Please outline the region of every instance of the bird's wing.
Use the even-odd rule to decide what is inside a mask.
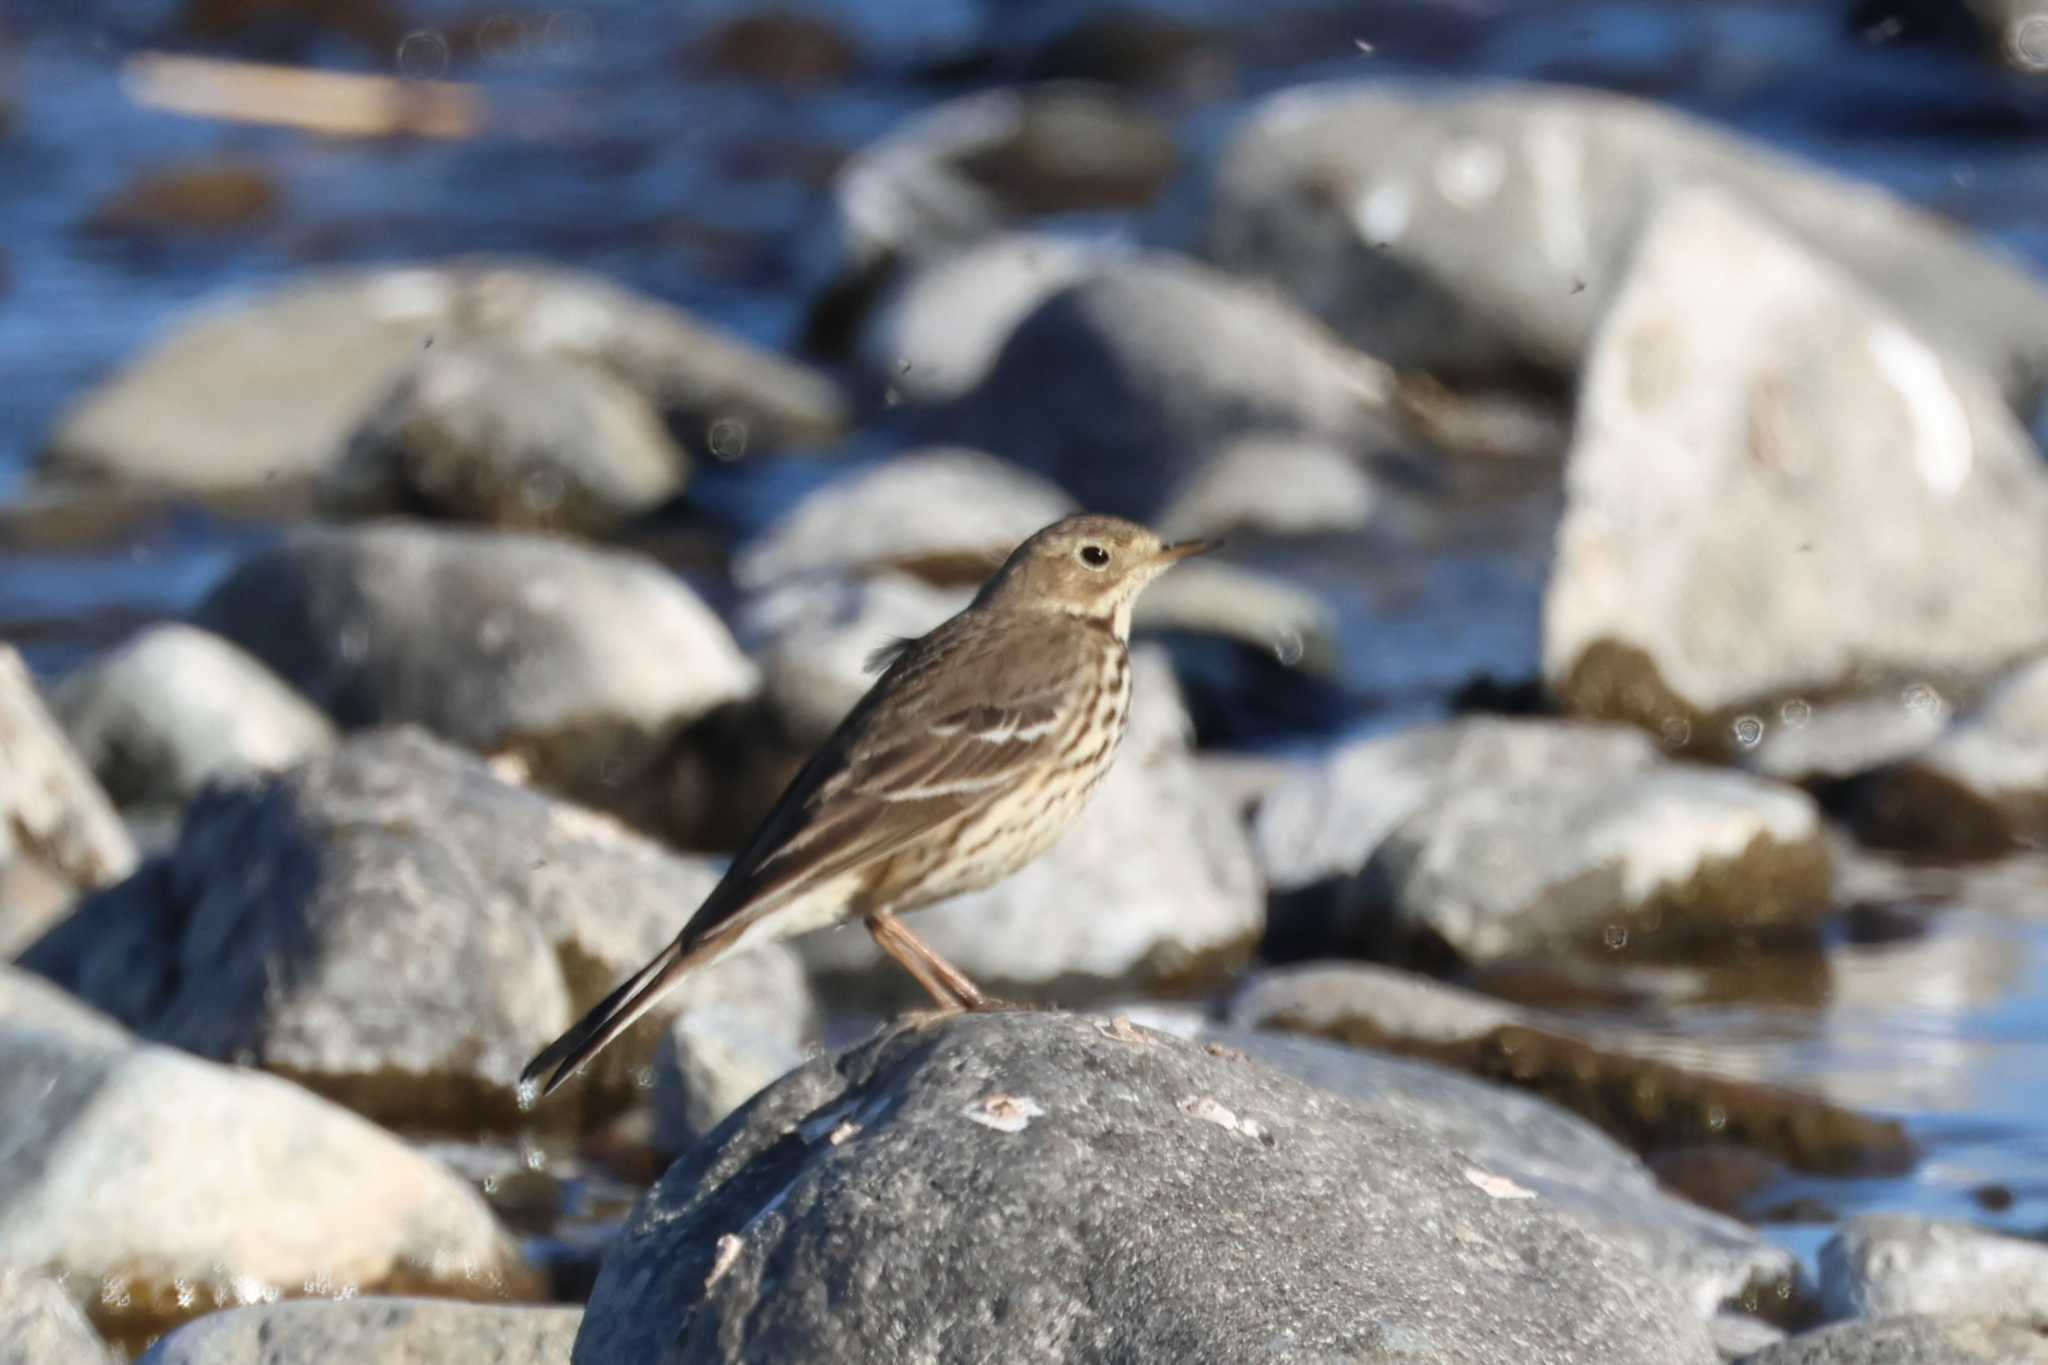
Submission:
[[[1046,743],[1082,693],[1081,680],[1061,671],[1067,650],[1030,650],[1029,643],[1008,632],[999,641],[1012,666],[998,671],[986,667],[988,654],[998,643],[961,628],[958,617],[904,651],[791,784],[682,934],[685,945],[741,929],[775,907],[853,869],[891,856],[948,823],[970,815],[1047,760]]]

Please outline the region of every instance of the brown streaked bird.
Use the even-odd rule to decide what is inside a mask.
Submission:
[[[892,644],[869,660],[886,670],[788,787],[677,938],[528,1065],[521,1084],[544,1075],[548,1094],[649,1010],[684,974],[728,953],[857,918],[946,1012],[990,1005],[978,987],[903,925],[897,915],[996,883],[1048,849],[1064,832],[1107,771],[1125,731],[1132,686],[1127,643],[1134,600],[1148,583],[1179,560],[1213,547],[1207,540],[1167,544],[1140,525],[1112,517],[1080,514],[1045,527],[1016,549],[964,610],[919,639]]]

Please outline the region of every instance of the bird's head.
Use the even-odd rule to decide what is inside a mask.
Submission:
[[[1023,542],[982,589],[976,604],[1007,609],[1046,610],[1105,622],[1121,637],[1127,635],[1132,604],[1145,586],[1180,560],[1216,547],[1215,540],[1191,540],[1168,544],[1140,524],[1109,516],[1083,514],[1068,517],[1049,525]]]

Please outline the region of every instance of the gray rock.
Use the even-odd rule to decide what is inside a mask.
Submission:
[[[718,878],[713,864],[673,857],[601,816],[495,779],[483,765],[410,729],[356,736],[325,758],[265,782],[211,789],[189,807],[176,847],[118,886],[91,898],[26,953],[21,961],[151,1038],[212,1058],[240,1060],[287,1073],[356,1109],[397,1120],[492,1127],[515,1119],[517,1074],[527,1059],[669,939]],[[586,1082],[538,1114],[543,1121],[571,1121],[632,1096],[660,1032],[655,1022],[590,1069]]]
[[[1295,1032],[1332,1035],[1363,1024],[1396,1040],[1431,1042],[1458,1042],[1478,1038],[1501,1027],[1536,1023],[1535,1013],[1404,970],[1371,964],[1347,962],[1314,964],[1260,971],[1245,982],[1230,1000],[1226,1015],[1231,1026],[1246,1030],[1279,1027]]]
[[[40,1274],[13,1267],[0,1267],[0,1365],[115,1365],[117,1357],[98,1336],[77,1305],[56,1282]]]
[[[1170,540],[1244,533],[1266,536],[1314,535],[1359,530],[1374,520],[1382,497],[1374,479],[1348,452],[1316,441],[1255,436],[1226,445],[1180,491],[1156,519],[1156,529]]]
[[[1658,763],[1657,747],[1637,731],[1622,727],[1542,720],[1509,720],[1480,716],[1378,736],[1341,746],[1320,763],[1275,787],[1260,804],[1253,828],[1255,846],[1269,886],[1286,893],[1357,874],[1386,837],[1403,821],[1449,792],[1523,782],[1555,773],[1579,773],[1588,778],[1621,777],[1650,769]]]
[[[577,1365],[620,1360],[1217,1360],[1423,1357],[1449,1365],[1523,1354],[1534,1360],[1644,1364],[1713,1362],[1714,1348],[1681,1297],[1630,1252],[1592,1235],[1545,1200],[1413,1126],[1363,1110],[1265,1068],[1162,1036],[1070,1016],[1012,1014],[955,1018],[926,1029],[900,1028],[842,1057],[818,1060],[776,1085],[678,1163],[643,1200],[606,1256],[575,1349]]]
[[[1096,208],[1133,208],[1149,201],[1175,170],[1177,155],[1170,131],[1143,107],[1099,86],[1057,83],[989,90],[942,102],[915,115],[857,153],[840,172],[835,189],[836,220],[832,225],[835,265],[843,280],[869,278],[897,262],[935,262],[1038,215]]]
[[[211,779],[283,769],[331,748],[336,735],[329,720],[243,650],[205,631],[174,622],[148,627],[126,643],[63,677],[52,690],[51,703],[70,737],[113,799],[124,807],[183,802]]]
[[[1815,704],[1800,698],[1784,701],[1774,713],[1739,718],[1730,729],[1744,767],[1778,780],[1804,784],[1845,780],[1884,766],[1924,749],[1942,731],[1950,710],[1925,688],[1906,688],[1902,695],[1848,699]]]
[[[681,431],[705,438],[723,421],[754,451],[829,441],[845,422],[844,400],[825,377],[703,326],[679,310],[590,275],[515,261],[470,260],[444,265],[347,269],[315,274],[267,295],[231,302],[203,313],[84,397],[61,418],[42,457],[45,471],[208,493],[307,481],[339,459],[350,436],[414,366],[425,345],[484,339],[536,356],[593,363],[641,393]]]
[[[1186,713],[1164,657],[1142,649],[1133,657],[1134,696],[1129,730],[1114,765],[1080,819],[1049,852],[998,885],[915,913],[911,927],[936,950],[996,996],[1067,1003],[1127,992],[1189,987],[1216,980],[1248,958],[1263,925],[1263,892],[1236,814],[1194,782]],[[800,947],[823,994],[865,1004],[908,1005],[927,999],[910,977],[880,955],[866,931],[856,926],[806,938]]]
[[[681,490],[688,463],[645,394],[594,364],[533,354],[493,341],[438,346],[425,352],[348,439],[345,455],[319,476],[315,503],[328,515],[360,516],[423,509],[458,520],[596,534],[663,503]]]
[[[1938,852],[1992,854],[2018,847],[2037,847],[2048,838],[2048,660],[2035,660],[2002,679],[1983,700],[1919,749],[1871,777],[1858,794],[1858,833],[1876,844]],[[1939,730],[1946,708],[1925,704],[1908,710],[1923,718],[1922,727]]]
[[[81,1045],[125,1046],[135,1039],[120,1023],[32,972],[7,963],[0,963],[0,1023],[48,1032]]]
[[[0,643],[0,957],[7,957],[42,930],[76,892],[116,882],[132,870],[137,856],[133,841],[90,771],[44,703],[17,651]]]
[[[1787,1339],[1787,1333],[1758,1319],[1735,1313],[1720,1313],[1709,1324],[1717,1349],[1725,1361],[1737,1361]]]
[[[1133,614],[1137,632],[1174,632],[1215,636],[1273,654],[1284,665],[1323,675],[1334,674],[1339,664],[1336,613],[1320,595],[1275,576],[1217,559],[1187,561],[1148,588]]]
[[[1979,1318],[1913,1315],[1839,1325],[1796,1336],[1745,1357],[1740,1365],[2048,1365],[2048,1338],[2037,1323]]]
[[[1881,1318],[1909,1314],[1954,1314],[1974,1317],[2048,1320],[2048,1245],[1993,1233],[1966,1223],[1881,1213],[1852,1218],[1832,1236],[1819,1252],[1821,1307],[1827,1318]]]
[[[1470,962],[1571,948],[1680,953],[1748,934],[1812,936],[1829,906],[1829,864],[1819,810],[1804,792],[1743,774],[1672,765],[1620,778],[1566,774],[1509,785],[1468,787],[1446,795],[1404,822],[1377,848],[1359,878],[1360,909],[1369,917],[1384,912],[1392,943],[1443,945]]]
[[[340,1302],[304,1301],[265,1304],[212,1314],[171,1333],[141,1358],[145,1365],[243,1365],[260,1359],[264,1365],[320,1365],[341,1359],[365,1365],[554,1365],[567,1360],[583,1311],[574,1307],[512,1307],[405,1298],[356,1298]]]
[[[1208,1026],[1198,1034],[1207,1045],[1222,1046],[1358,1105],[1384,1121],[1418,1129],[1439,1147],[1460,1152],[1490,1172],[1528,1190],[1607,1245],[1626,1246],[1653,1268],[1660,1283],[1677,1289],[1702,1319],[1716,1318],[1724,1305],[1749,1302],[1801,1278],[1794,1258],[1734,1219],[1700,1208],[1665,1191],[1639,1159],[1588,1122],[1534,1095],[1474,1080],[1437,1066],[1307,1038]]]
[[[1042,235],[1009,232],[974,244],[913,269],[893,285],[860,338],[860,359],[872,378],[904,403],[927,404],[957,397],[979,383],[1015,326],[1048,296],[1115,257],[1115,247]]]
[[[538,1286],[481,1197],[465,1182],[378,1128],[278,1078],[225,1068],[172,1049],[82,1040],[11,1021],[0,1021],[0,1231],[0,1264],[43,1267],[93,1283],[105,1319],[191,1312],[289,1292],[363,1290],[403,1282],[424,1293],[529,1295]]]
[[[823,573],[861,575],[891,568],[942,584],[977,587],[1017,545],[1041,528],[1078,509],[1072,498],[1048,481],[976,450],[943,447],[914,450],[833,481],[805,497],[741,550],[734,563],[734,578],[744,587],[758,590],[798,576]]]
[[[1545,605],[1544,674],[1554,692],[1572,711],[1630,719],[1710,752],[1730,749],[1788,703],[1818,692],[1950,692],[2048,644],[2048,471],[1991,379],[1965,361],[1932,349],[1856,281],[1723,196],[1699,189],[1675,196],[1657,212],[1596,341],[1580,395],[1578,435],[1566,471],[1567,506]]]
[[[1573,377],[1655,200],[1676,184],[1715,186],[1843,266],[1944,353],[1991,374],[2017,399],[2031,395],[2048,367],[2048,297],[2028,273],[1880,188],[1838,178],[1650,102],[1585,90],[1527,85],[1374,81],[1290,90],[1267,99],[1226,146],[1213,172],[1207,251],[1225,268],[1278,282],[1355,344],[1398,367],[1435,370],[1456,379],[1499,380],[1532,369]],[[1703,296],[1776,302],[1769,293],[1701,281]],[[1801,338],[1785,346],[1838,358]]]
[[[717,617],[683,584],[652,561],[527,533],[455,530],[395,523],[336,530],[308,529],[244,560],[199,606],[196,620],[253,653],[346,727],[413,722],[484,754],[517,754],[538,776],[563,783],[632,766],[685,723],[755,691],[757,676]]]
[[[1046,473],[1093,510],[1147,518],[1156,514],[1216,456],[1248,437],[1299,439],[1319,443],[1360,458],[1401,448],[1390,410],[1393,383],[1385,367],[1350,349],[1282,299],[1190,262],[1148,257],[1109,266],[1051,295],[1014,329],[983,381],[954,404],[928,410],[937,431]]]
[[[681,1153],[766,1086],[801,1064],[821,1028],[801,959],[788,946],[771,944],[722,960],[684,979],[675,994],[673,1012],[653,1061],[653,1147],[669,1154]]]
[[[1986,46],[2004,65],[2024,75],[2037,76],[2048,71],[2048,4],[2040,0],[1964,0],[1960,8],[1976,22],[1986,41]]]

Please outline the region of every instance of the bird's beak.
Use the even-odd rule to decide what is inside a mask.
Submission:
[[[1155,558],[1163,565],[1170,565],[1181,560],[1221,548],[1224,543],[1221,539],[1192,539],[1164,545]]]

